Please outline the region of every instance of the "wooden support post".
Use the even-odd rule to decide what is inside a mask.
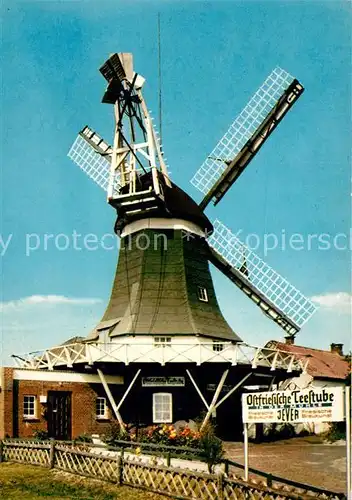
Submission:
[[[217,475],[217,494],[218,492],[217,500],[224,500],[224,482],[223,473],[221,472],[220,471]]]
[[[116,481],[118,485],[122,485],[123,483],[123,456],[122,451],[121,453],[118,457],[117,462],[117,481]]]
[[[53,439],[50,443],[50,447],[49,462],[49,468],[52,469],[54,468],[55,464],[55,442]]]
[[[228,477],[229,473],[229,461],[227,460],[224,461],[225,467],[225,473]]]
[[[217,388],[215,392],[211,403],[208,409],[208,411],[204,419],[200,428],[200,431],[204,430],[203,429],[206,425],[209,420],[212,413],[216,406],[215,406],[223,386],[229,371],[229,369],[225,370],[221,378]]]
[[[209,409],[209,405],[197,385],[189,370],[187,369],[186,368],[186,373],[187,373],[191,381],[207,409],[208,411]]]
[[[117,407],[118,412],[128,394],[130,391],[136,380],[141,372],[141,369],[139,369],[136,373],[133,379],[125,392],[118,405],[117,406]]]
[[[4,460],[4,451],[3,442],[4,441],[0,440],[0,462],[1,464]]]
[[[266,484],[267,482],[267,487],[270,487],[271,489],[272,485],[272,474],[269,473],[267,477]]]
[[[166,455],[166,463],[167,467],[170,467],[171,461],[171,454],[169,450]]]
[[[252,375],[252,372],[250,372],[242,378],[240,382],[237,384],[215,405],[215,409],[216,409],[229,397]]]
[[[97,369],[98,374],[103,386],[111,405],[117,419],[120,425],[121,430],[123,434],[127,432],[125,428],[124,423],[118,409],[109,387],[106,381],[105,377],[103,373],[100,369]]]

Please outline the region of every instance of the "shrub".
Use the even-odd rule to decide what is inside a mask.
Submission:
[[[131,441],[131,434],[128,432],[124,432],[122,431],[119,423],[115,421],[113,421],[110,425],[109,431],[105,434],[104,439],[105,442],[109,445],[118,447],[119,443],[117,442],[121,440],[127,441]]]
[[[35,438],[35,439],[42,440],[47,440],[49,436],[48,437],[48,432],[44,430],[35,430],[33,434]]]
[[[333,422],[331,425],[330,429],[327,434],[327,439],[330,441],[345,440],[346,438],[346,423],[344,422]]]
[[[273,423],[268,426],[263,440],[269,442],[278,440],[291,438],[295,436],[295,430],[293,425],[289,423],[283,424],[278,425],[277,423]]]
[[[89,443],[93,443],[93,441],[92,437],[88,434],[85,433],[80,435],[75,439],[75,441],[80,442]]]
[[[204,458],[207,463],[209,473],[214,472],[214,466],[221,461],[224,453],[222,441],[215,435],[215,430],[213,426],[208,422],[203,429],[200,434],[200,439],[199,443]]]

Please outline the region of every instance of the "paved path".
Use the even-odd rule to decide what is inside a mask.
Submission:
[[[311,442],[302,438],[280,441],[275,443],[249,444],[249,466],[300,482],[308,484],[338,492],[346,490],[346,448],[342,445],[319,444]],[[225,443],[226,456],[235,461],[243,464],[243,443]],[[242,475],[243,471],[238,473]]]

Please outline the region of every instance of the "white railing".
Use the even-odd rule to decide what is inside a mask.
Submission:
[[[289,371],[305,371],[307,362],[298,359],[292,354],[274,349],[256,347],[243,343],[221,342],[222,350],[214,351],[214,342],[197,342],[184,344],[156,345],[152,343],[139,343],[133,344],[115,341],[110,343],[76,343],[52,348],[23,355],[12,355],[16,363],[20,368],[45,369],[52,370],[57,367],[66,367],[71,368],[75,365],[84,363],[90,365],[100,362],[119,362],[127,365],[131,363],[157,363],[163,365],[170,363],[195,363],[199,365],[206,363],[229,363],[233,366],[237,365],[249,365],[254,369],[258,367],[265,367],[271,370],[279,369]]]

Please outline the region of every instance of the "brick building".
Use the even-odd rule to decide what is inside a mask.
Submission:
[[[58,422],[56,435],[57,439],[71,439],[83,434],[104,433],[108,430],[111,414],[98,375],[77,373],[66,371],[49,371],[11,368],[0,368],[0,438],[11,437],[33,437],[37,431],[45,431],[52,435],[54,430],[49,427],[56,425],[55,416],[64,413],[67,417]],[[108,376],[107,381],[113,393],[119,385],[123,384],[123,378],[118,376]]]

